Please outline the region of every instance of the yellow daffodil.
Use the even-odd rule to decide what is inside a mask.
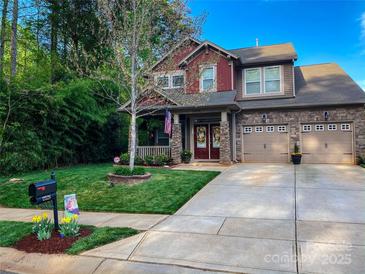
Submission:
[[[36,215],[32,217],[32,222],[36,223],[40,221],[39,218],[39,217],[41,217]]]
[[[71,218],[69,217],[66,217],[62,218],[62,223],[63,223],[67,224],[71,222]]]
[[[72,217],[73,220],[78,220],[78,215],[76,214],[75,213]]]
[[[48,214],[47,213],[43,213],[42,218],[44,219],[48,219]]]

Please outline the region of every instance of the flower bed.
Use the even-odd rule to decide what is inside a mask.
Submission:
[[[143,175],[135,175],[129,176],[119,175],[111,173],[109,173],[108,176],[109,181],[113,184],[126,184],[130,185],[137,184],[145,182],[151,178],[151,173],[147,173]]]
[[[52,254],[57,254],[64,253],[68,249],[77,241],[92,234],[91,230],[86,228],[82,228],[79,233],[79,236],[75,237],[61,237],[60,233],[54,230],[52,231],[51,238],[45,240],[39,241],[36,234],[31,234],[26,236],[16,243],[14,246],[16,249],[30,253],[32,252]]]

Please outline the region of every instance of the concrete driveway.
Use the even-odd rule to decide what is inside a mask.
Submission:
[[[303,165],[296,167],[289,165],[259,164],[240,164],[226,170],[197,194],[174,215],[166,219],[147,232],[118,247],[127,251],[124,259],[132,261],[178,265],[210,270],[252,273],[365,273],[365,170],[355,166],[333,165]],[[115,246],[108,246],[116,254]]]

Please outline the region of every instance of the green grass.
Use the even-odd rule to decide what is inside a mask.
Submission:
[[[31,223],[27,223],[8,221],[0,221],[0,246],[3,247],[8,247],[14,245],[15,243],[26,235],[32,233],[32,225]]]
[[[92,234],[86,237],[80,239],[75,242],[66,252],[67,254],[74,255],[78,254],[84,251],[92,249],[115,241],[132,236],[138,233],[136,229],[129,228],[95,227],[93,226],[82,226],[88,228],[92,230]],[[0,221],[0,247],[10,247],[25,236],[32,233],[32,223],[19,222],[7,221]]]
[[[105,211],[139,213],[148,213],[171,214],[175,212],[185,203],[198,191],[210,181],[219,174],[219,172],[209,171],[184,171],[155,168],[146,168],[146,171],[152,173],[152,178],[147,182],[142,184],[130,186],[117,185],[113,187],[110,186],[106,178],[107,173],[112,171],[113,167],[109,164],[96,164],[94,165],[86,165],[57,169],[56,174],[58,185],[58,203],[59,209],[64,209],[63,196],[66,194],[76,193],[80,210],[89,211]],[[18,183],[9,183],[9,177],[0,177],[0,205],[7,207],[28,208],[34,207],[29,203],[28,190],[28,186],[30,183],[46,179],[50,177],[50,171],[40,171],[19,175],[13,175],[12,177],[24,179],[24,182]]]
[[[139,232],[131,228],[120,228],[102,227],[100,228],[94,228],[93,233],[87,237],[81,239],[75,242],[66,252],[67,254],[74,255],[78,254],[84,251],[92,249],[118,240],[132,236]]]

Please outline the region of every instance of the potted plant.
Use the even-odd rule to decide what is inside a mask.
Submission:
[[[181,158],[182,162],[187,164],[188,162],[189,164],[192,156],[192,153],[191,152],[187,150],[183,150],[181,153]]]
[[[301,163],[302,154],[300,153],[299,148],[297,144],[295,144],[294,149],[294,151],[291,155],[292,161],[294,165],[297,165]]]

